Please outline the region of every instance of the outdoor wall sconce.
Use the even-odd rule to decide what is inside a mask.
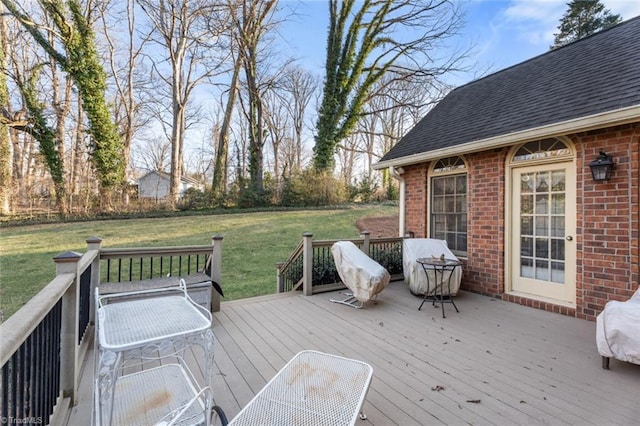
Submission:
[[[594,181],[599,182],[606,181],[610,178],[612,170],[614,166],[614,162],[612,160],[612,156],[605,153],[604,151],[600,150],[599,155],[595,160],[589,163],[592,175]]]

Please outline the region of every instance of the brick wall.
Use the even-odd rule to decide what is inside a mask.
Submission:
[[[404,167],[405,172],[403,175],[405,182],[405,197],[406,201],[405,220],[405,232],[412,232],[416,238],[423,238],[427,236],[426,226],[427,214],[427,174],[429,163]]]
[[[638,287],[639,273],[639,252],[640,214],[639,210],[640,172],[640,123],[582,133],[568,136],[576,147],[576,250],[576,309],[524,297],[504,294],[505,246],[505,164],[508,148],[466,155],[468,170],[468,257],[464,262],[463,289],[537,308],[586,319],[593,320],[609,300],[627,300]],[[413,231],[416,237],[426,237],[428,164],[405,166],[406,200],[406,231]],[[612,155],[616,164],[611,181],[597,184],[592,179],[588,163],[596,158],[600,149]]]
[[[468,168],[467,191],[468,231],[466,273],[466,279],[463,288],[476,292],[500,298],[504,290],[504,244],[505,236],[504,197],[505,183],[504,179],[505,169],[505,159],[509,149],[504,149],[473,154],[465,156]]]
[[[609,300],[627,300],[638,287],[639,276],[638,271],[639,200],[640,146],[640,123],[636,124],[573,135],[571,139],[577,147],[578,172],[577,181],[577,204],[578,268],[577,272],[578,300],[577,317],[593,319]],[[615,165],[611,179],[607,182],[599,183],[593,182],[588,164],[597,157],[600,149],[613,156]]]

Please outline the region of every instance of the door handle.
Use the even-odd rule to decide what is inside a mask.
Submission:
[[[572,241],[573,239],[573,237],[571,236],[566,236],[565,240],[566,239],[568,241]]]

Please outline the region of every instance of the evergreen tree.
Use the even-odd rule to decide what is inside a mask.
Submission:
[[[614,15],[598,0],[573,0],[567,4],[568,8],[560,21],[559,32],[555,34],[554,44],[549,48],[554,49],[588,36],[601,30],[617,24],[622,21],[621,15]]]

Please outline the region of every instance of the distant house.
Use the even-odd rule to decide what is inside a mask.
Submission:
[[[149,199],[162,200],[168,197],[170,190],[170,175],[167,173],[159,171],[151,171],[138,179],[138,197],[141,199]],[[202,189],[201,185],[196,180],[189,177],[184,176],[181,178],[180,189],[180,197],[182,197],[186,190],[190,188]]]
[[[640,191],[640,16],[578,41],[452,90],[375,165],[376,169],[388,168],[400,181],[400,232],[445,240],[464,265],[463,289],[563,314],[593,320],[609,300],[627,300],[639,285]],[[610,155],[614,166],[609,180],[596,180],[589,165],[600,157],[600,152]]]

